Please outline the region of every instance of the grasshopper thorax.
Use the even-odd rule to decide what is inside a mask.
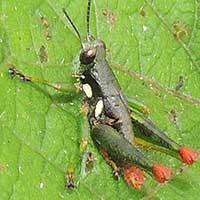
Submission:
[[[83,42],[83,47],[80,54],[80,63],[84,65],[86,65],[94,63],[95,61],[99,61],[105,59],[106,55],[106,47],[105,43],[101,40],[97,39],[92,39],[94,40],[84,43]]]

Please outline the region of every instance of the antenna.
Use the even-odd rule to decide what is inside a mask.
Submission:
[[[79,32],[75,25],[72,21],[72,20],[69,16],[66,10],[63,8],[63,12],[65,16],[70,23],[73,28],[75,31],[80,41],[82,47],[83,49],[83,45],[81,37]]]
[[[87,37],[91,36],[90,35],[90,16],[91,4],[91,0],[88,0],[87,14]]]

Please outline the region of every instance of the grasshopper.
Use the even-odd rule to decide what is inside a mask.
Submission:
[[[144,155],[138,145],[149,147],[154,150],[164,152],[180,160],[188,165],[192,165],[198,158],[199,154],[198,152],[183,145],[180,145],[171,139],[152,122],[145,114],[149,110],[146,106],[133,100],[128,99],[123,93],[119,84],[106,59],[106,45],[102,40],[94,38],[90,33],[90,20],[91,0],[88,0],[87,19],[87,40],[83,41],[79,32],[65,9],[62,11],[76,33],[79,39],[82,48],[81,49],[79,58],[80,62],[80,74],[79,78],[81,90],[85,96],[84,100],[84,104],[87,109],[87,116],[91,132],[91,137],[94,143],[102,154],[106,161],[112,166],[115,175],[122,175],[127,183],[137,189],[141,188],[145,181],[146,173],[154,177],[159,183],[164,183],[172,178],[173,174],[171,169],[159,163],[154,162]],[[64,84],[52,83],[25,75],[13,67],[10,67],[9,72],[12,77],[17,77],[25,82],[45,84],[58,90],[70,92],[72,88]],[[74,188],[73,177],[73,170],[68,172],[69,182],[68,187]]]

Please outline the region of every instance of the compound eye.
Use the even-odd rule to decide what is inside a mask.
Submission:
[[[87,51],[83,51],[80,55],[80,60],[81,64],[87,64],[85,65],[92,63],[94,61],[96,54],[97,51],[96,48],[93,48],[89,49]]]

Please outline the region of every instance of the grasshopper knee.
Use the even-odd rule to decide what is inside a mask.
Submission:
[[[14,67],[10,67],[8,71],[11,76],[11,77],[15,78],[13,77],[18,77],[20,80],[29,82],[30,81],[31,81],[30,77],[26,76],[20,72]]]

